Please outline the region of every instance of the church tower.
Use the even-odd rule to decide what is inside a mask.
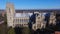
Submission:
[[[7,23],[8,27],[11,26],[13,26],[13,20],[15,11],[14,6],[12,3],[7,3],[6,5],[6,9],[7,19]]]
[[[35,20],[36,22],[37,23],[33,24],[32,29],[35,30],[45,28],[46,24],[46,21],[44,21],[45,17],[43,14],[44,13],[39,12],[41,13],[38,12],[35,12],[36,16],[36,20]],[[37,16],[37,14],[38,14],[38,15]]]
[[[50,16],[49,24],[57,25],[56,24],[56,17],[54,12],[52,12]]]

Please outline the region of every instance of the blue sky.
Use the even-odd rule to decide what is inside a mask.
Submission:
[[[14,4],[16,10],[17,9],[60,9],[60,0],[0,0],[0,9],[5,9],[6,8],[6,4],[8,1]]]

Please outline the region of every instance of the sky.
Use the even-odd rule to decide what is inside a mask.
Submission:
[[[15,9],[60,9],[60,0],[0,0],[0,9],[5,9],[6,7],[6,3],[9,2],[10,2],[14,4]]]

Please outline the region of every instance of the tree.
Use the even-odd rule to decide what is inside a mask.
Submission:
[[[8,31],[8,34],[15,34],[15,32],[14,28],[10,28]]]
[[[27,27],[23,27],[22,32],[22,34],[31,34],[31,32],[29,28]]]

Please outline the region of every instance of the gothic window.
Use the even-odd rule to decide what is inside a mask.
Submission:
[[[21,20],[23,24],[23,19],[21,19]]]
[[[36,26],[34,26],[34,29],[36,29]]]
[[[13,23],[15,23],[15,19],[14,18]]]
[[[20,23],[22,23],[22,19],[20,19]]]
[[[17,24],[17,20],[16,18],[16,22]]]
[[[19,19],[17,19],[18,24],[19,23]]]
[[[23,27],[23,24],[20,25]]]
[[[27,22],[27,19],[23,20],[26,22]]]
[[[40,19],[40,17],[37,18]]]
[[[9,14],[10,12],[10,7],[9,9]]]

